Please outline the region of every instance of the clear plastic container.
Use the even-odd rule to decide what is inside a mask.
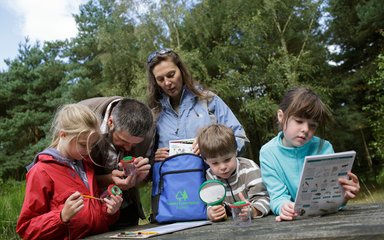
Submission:
[[[233,222],[234,220],[234,225],[239,226],[246,226],[251,224],[251,208],[250,203],[246,203],[245,201],[239,201],[232,204],[230,206],[232,214]]]
[[[107,189],[107,190],[102,193],[100,197],[101,199],[108,198],[109,198],[110,195],[120,196],[122,195],[122,191],[117,185],[111,184],[110,184]]]
[[[131,156],[127,156],[120,160],[121,164],[122,163],[125,176],[132,176],[136,174],[136,168],[133,162],[134,162],[135,158]]]

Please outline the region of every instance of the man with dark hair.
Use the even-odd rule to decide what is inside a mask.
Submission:
[[[116,96],[112,97],[100,97],[83,100],[80,103],[88,106],[97,114],[100,120],[101,124],[100,128],[103,135],[102,139],[92,151],[91,157],[95,163],[95,170],[100,188],[107,188],[109,184],[115,184],[123,190],[123,195],[124,201],[121,209],[119,221],[114,225],[115,227],[137,225],[139,218],[144,219],[145,217],[140,200],[139,190],[137,186],[147,178],[150,169],[149,158],[151,154],[151,146],[154,134],[153,119],[150,109],[143,103],[134,99]],[[135,175],[131,176],[125,176],[124,171],[119,168],[119,162],[123,157],[129,155],[135,157],[134,164],[137,170]]]

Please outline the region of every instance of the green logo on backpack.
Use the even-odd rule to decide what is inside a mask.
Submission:
[[[188,199],[188,195],[186,191],[184,190],[185,191],[181,191],[177,192],[176,197],[176,198],[179,202],[183,200],[184,201],[186,201]]]
[[[185,189],[177,192],[175,196],[176,201],[169,201],[166,203],[170,206],[174,206],[178,209],[184,209],[189,207],[189,205],[194,205],[199,204],[199,202],[189,201],[187,201],[189,197],[189,196],[186,190]]]

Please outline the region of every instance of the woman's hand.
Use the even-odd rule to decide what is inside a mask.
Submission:
[[[60,214],[61,220],[65,223],[69,222],[71,218],[77,214],[84,206],[84,202],[83,199],[78,191],[76,191],[76,192],[69,196],[65,202],[64,206]]]
[[[192,145],[193,153],[197,155],[200,155],[200,151],[199,146],[197,143],[196,139],[195,139]]]
[[[165,158],[169,157],[169,148],[158,148],[155,153],[155,161],[163,161]]]

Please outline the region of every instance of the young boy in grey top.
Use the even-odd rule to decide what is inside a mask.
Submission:
[[[231,212],[226,210],[225,205],[240,201],[245,200],[251,204],[252,214],[252,218],[259,218],[268,214],[270,210],[269,203],[269,196],[261,178],[261,174],[260,169],[253,160],[240,157],[236,157],[237,151],[236,141],[232,129],[220,124],[214,124],[201,129],[197,138],[197,143],[200,149],[200,153],[203,158],[210,167],[207,171],[206,175],[207,179],[213,179],[221,181],[226,187],[226,196],[224,201],[224,205],[208,206],[207,212],[208,218],[213,221],[219,221],[226,218]]]

